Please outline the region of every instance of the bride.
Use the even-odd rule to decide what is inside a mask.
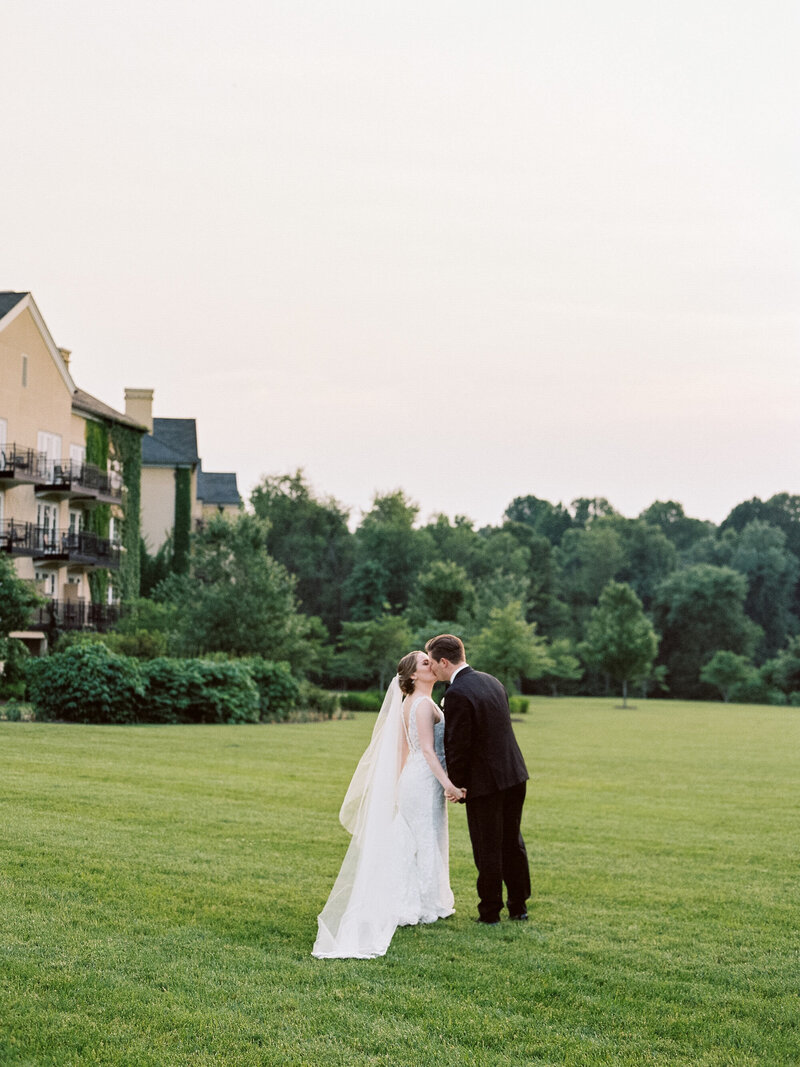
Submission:
[[[373,731],[371,742],[359,763],[342,804],[340,820],[353,837],[326,905],[318,918],[318,934],[312,954],[320,958],[371,958],[385,954],[397,926],[433,922],[454,912],[454,900],[449,881],[447,802],[462,800],[466,792],[454,786],[446,774],[444,755],[444,715],[430,697],[436,679],[426,653],[417,651],[407,654],[398,664],[398,673],[389,687]]]

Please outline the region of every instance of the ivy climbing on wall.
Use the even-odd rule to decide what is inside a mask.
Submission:
[[[85,426],[86,462],[95,465],[103,471],[107,470],[109,457],[109,434],[107,426],[103,423],[87,420]],[[85,529],[107,540],[110,532],[111,508],[109,504],[102,504],[86,512]],[[93,603],[105,603],[110,579],[109,572],[105,570],[91,571],[88,578]]]
[[[110,442],[114,457],[120,464],[125,491],[121,541],[123,549],[119,574],[120,594],[123,603],[138,598],[140,585],[140,522],[142,454],[142,433],[129,427],[115,423],[110,426]]]
[[[177,468],[175,472],[175,518],[172,567],[175,572],[180,574],[188,572],[191,528],[191,468]]]

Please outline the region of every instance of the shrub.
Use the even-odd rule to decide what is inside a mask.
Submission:
[[[778,691],[768,689],[767,685],[755,669],[746,681],[732,687],[730,694],[730,701],[734,703],[753,704],[771,704],[770,694]]]
[[[240,661],[215,661],[195,659],[182,660],[165,658],[159,658],[143,663],[141,670],[145,686],[137,708],[139,720],[156,722],[223,723],[257,722],[259,718],[260,703],[258,689],[246,666]]]
[[[510,712],[513,714],[524,714],[528,712],[529,708],[529,700],[527,697],[518,695],[511,695],[509,698],[509,702]]]
[[[167,651],[167,636],[164,632],[140,629],[135,631],[99,633],[95,632],[69,631],[60,635],[56,643],[54,651],[61,652],[76,645],[93,644],[101,643],[113,652],[138,659],[147,660],[165,656]]]
[[[800,707],[800,691],[792,691],[789,695],[789,705],[793,707]]]
[[[24,699],[26,684],[25,666],[30,657],[30,652],[22,641],[12,638],[6,638],[3,656],[4,660],[2,674],[0,678],[0,695],[16,699]]]
[[[3,716],[6,721],[13,722],[18,722],[22,720],[22,705],[15,699],[10,699],[3,710]]]
[[[385,696],[377,690],[369,690],[361,692],[346,692],[338,694],[339,705],[343,709],[367,712],[380,711]]]
[[[258,692],[260,717],[261,721],[285,721],[291,712],[297,707],[300,700],[300,684],[291,671],[290,665],[286,661],[274,662],[258,657],[248,657],[239,662],[246,668],[254,682]]]
[[[340,707],[338,695],[318,687],[307,681],[302,681],[300,688],[300,705],[306,710],[328,719],[332,719]]]
[[[30,659],[26,668],[30,698],[37,718],[100,723],[122,723],[135,721],[139,701],[144,693],[142,674],[138,662],[112,652],[102,643],[83,643],[47,657]]]

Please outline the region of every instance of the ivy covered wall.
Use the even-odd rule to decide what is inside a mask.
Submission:
[[[189,554],[191,531],[191,468],[178,468],[175,472],[175,516],[172,569],[179,574],[188,572],[189,564]]]
[[[105,471],[108,467],[109,453],[109,428],[103,423],[86,420],[85,427],[86,461]],[[85,528],[107,540],[110,532],[111,506],[105,503],[85,512]],[[109,571],[104,570],[91,571],[88,578],[93,603],[105,603],[110,579]]]
[[[120,464],[125,492],[121,542],[123,549],[119,574],[120,596],[124,603],[138,597],[140,585],[140,526],[142,451],[142,433],[131,428],[115,423],[110,426],[110,441],[114,457]]]

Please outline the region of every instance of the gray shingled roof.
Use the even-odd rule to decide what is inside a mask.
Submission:
[[[129,416],[117,411],[79,388],[75,389],[72,400],[72,409],[99,416],[107,420],[121,424],[146,433],[146,428]]]
[[[232,505],[239,506],[242,502],[237,486],[237,477],[235,473],[204,472],[202,468],[198,470],[197,489],[197,498],[205,504],[214,505]]]
[[[153,433],[145,436],[142,443],[142,461],[144,466],[169,466],[192,465],[199,463],[197,448],[196,419],[177,419],[153,418]]]
[[[29,294],[25,292],[2,291],[0,294],[0,320],[19,303],[23,299]]]

